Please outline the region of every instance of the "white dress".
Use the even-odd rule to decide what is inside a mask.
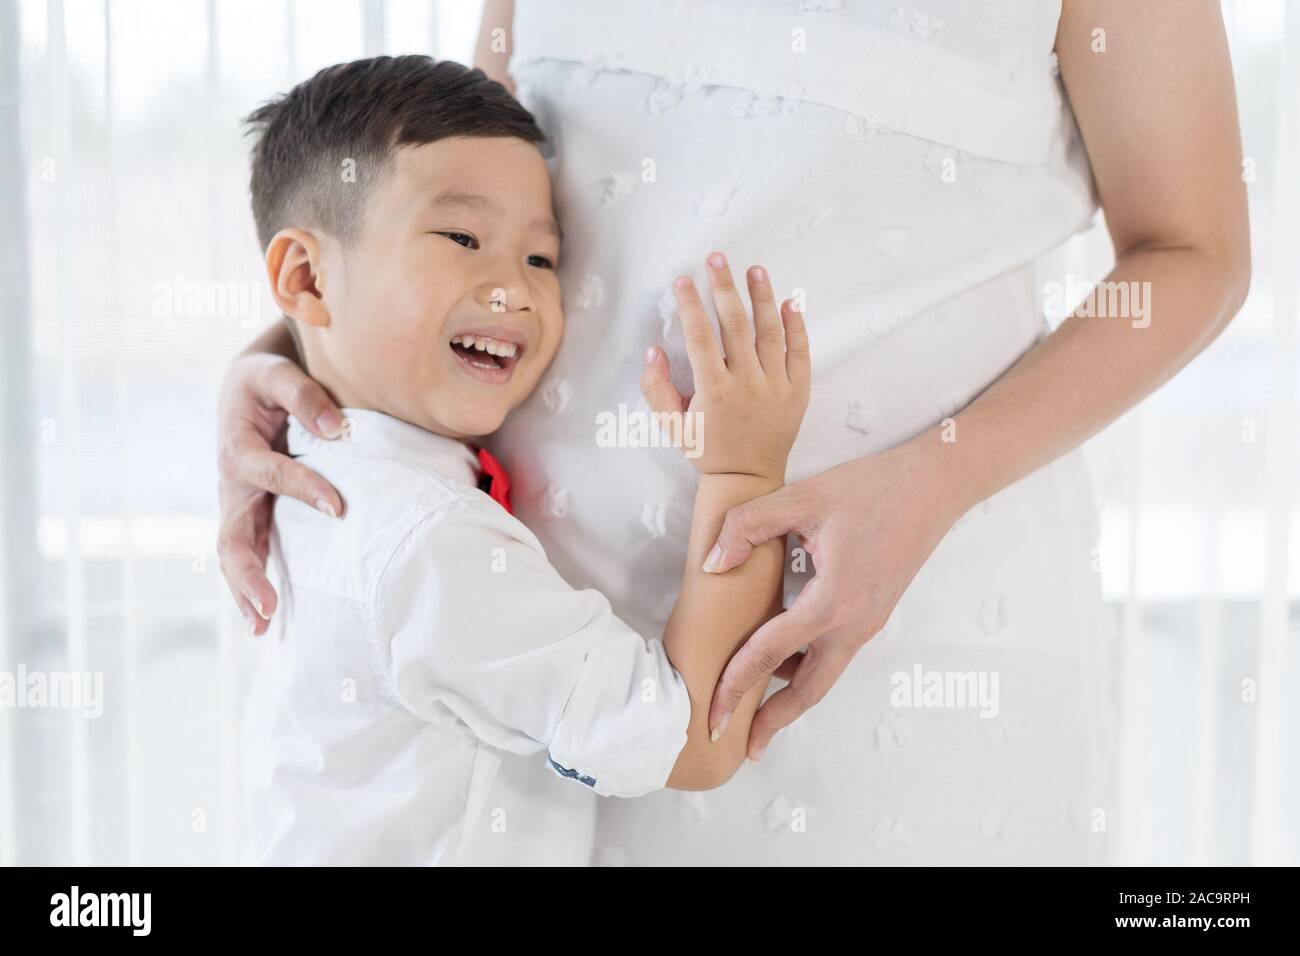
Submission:
[[[1089,167],[1056,73],[1053,49],[1060,3],[680,0],[519,0],[511,69],[522,97],[551,139],[557,208],[566,236],[561,266],[567,319],[565,343],[537,392],[490,443],[511,470],[517,511],[570,582],[604,591],[621,617],[649,637],[661,631],[675,599],[691,516],[694,471],[672,450],[598,447],[596,415],[641,407],[637,379],[645,346],[663,344],[683,385],[690,377],[668,290],[674,275],[699,272],[705,253],[721,248],[736,268],[764,263],[781,294],[805,296],[813,355],[813,396],[787,474],[791,482],[897,444],[956,411],[984,389],[1047,331],[1032,262],[1087,225],[1096,208]],[[606,800],[555,788],[532,763],[508,766],[493,798],[534,816],[533,825],[483,848],[483,860],[617,864],[1073,863],[1105,859],[1112,725],[1107,688],[1110,626],[1093,564],[1099,529],[1082,457],[1073,453],[1002,492],[961,519],[921,571],[882,632],[860,652],[829,695],[719,791]],[[963,706],[915,706],[894,696],[897,675],[997,675],[997,715]],[[808,577],[788,571],[787,602]]]

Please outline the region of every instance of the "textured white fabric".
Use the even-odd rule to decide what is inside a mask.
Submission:
[[[295,423],[290,427],[290,452],[335,484],[349,505],[345,518],[334,521],[286,498],[277,503],[272,557],[283,605],[263,646],[245,725],[245,779],[256,859],[264,863],[458,863],[469,830],[510,830],[510,818],[485,802],[503,752],[525,756],[540,769],[548,747],[552,763],[580,780],[566,785],[607,795],[636,796],[663,785],[686,739],[690,702],[659,641],[645,641],[614,617],[603,595],[571,589],[550,566],[534,535],[476,486],[476,460],[465,445],[378,413],[349,410],[350,437],[333,443],[315,438]]]
[[[991,383],[1046,331],[1030,268],[1034,259],[1086,225],[1096,208],[1086,159],[1054,73],[1055,4],[931,3],[521,2],[511,71],[553,143],[557,206],[567,236],[561,266],[567,316],[566,341],[538,391],[490,443],[512,471],[516,508],[568,581],[600,590],[643,635],[659,632],[673,604],[685,553],[694,479],[690,465],[669,450],[598,447],[595,416],[639,405],[637,376],[646,344],[664,345],[685,388],[690,375],[668,289],[673,275],[698,272],[705,253],[722,248],[737,268],[763,262],[781,294],[805,295],[814,363],[813,397],[790,461],[791,481],[892,446],[953,413]],[[914,582],[882,635],[860,653],[830,695],[719,791],[600,803],[595,858],[600,863],[1074,862],[1096,858],[1104,843],[1108,744],[1105,653],[1110,632],[1093,567],[1097,530],[1089,484],[1079,456],[1070,455],[996,496],[958,523]],[[996,718],[967,710],[894,707],[891,679],[919,664],[927,671],[997,672],[1002,702]],[[582,846],[593,805],[574,794],[557,844]],[[521,843],[498,842],[490,858],[530,861]],[[520,768],[506,804],[526,801],[527,773]],[[793,29],[806,33],[808,53],[787,55]],[[787,574],[787,600],[797,593],[811,568]]]

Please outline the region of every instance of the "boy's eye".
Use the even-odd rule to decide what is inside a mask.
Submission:
[[[553,269],[554,265],[551,259],[542,255],[530,255],[527,261],[530,266],[547,269]]]
[[[464,233],[456,232],[440,232],[438,234],[448,238],[454,242],[467,248],[474,249],[478,248],[478,242],[474,237]]]

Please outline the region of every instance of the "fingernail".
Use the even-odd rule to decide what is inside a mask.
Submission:
[[[767,275],[765,269],[761,266],[755,266],[751,268],[750,273],[751,279],[755,282],[765,282],[767,279]]]
[[[336,410],[331,409],[323,412],[316,418],[316,425],[320,432],[328,438],[335,439],[339,437],[342,431],[343,419],[340,413]]]
[[[656,357],[657,350],[654,346],[647,349],[645,356],[645,364],[649,365],[653,363]]]
[[[702,570],[707,573],[713,573],[720,563],[722,553],[719,545],[715,544],[703,563]]]
[[[730,713],[724,713],[718,723],[711,732],[711,742],[717,742],[725,730],[730,718]]]
[[[674,286],[680,289],[686,288],[690,283],[689,277],[685,276],[679,276],[674,281]]]
[[[723,269],[726,265],[726,260],[723,254],[716,252],[711,254],[708,258],[709,265],[715,269]]]
[[[264,610],[261,602],[255,599],[251,599],[255,609],[256,609],[258,615],[264,620],[269,621],[270,617]]]
[[[767,747],[767,743],[753,750],[749,756],[749,758],[752,762],[756,763],[760,761]]]
[[[337,518],[338,516],[334,507],[326,498],[318,498],[315,502],[315,506],[317,510],[332,518]]]

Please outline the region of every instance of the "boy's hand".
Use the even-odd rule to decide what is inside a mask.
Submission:
[[[783,483],[788,454],[798,432],[808,400],[811,371],[805,320],[788,299],[778,312],[768,276],[760,265],[747,271],[748,289],[754,312],[753,326],[723,255],[715,252],[707,258],[707,269],[722,339],[721,348],[698,292],[689,278],[680,276],[673,284],[696,390],[688,401],[670,381],[668,360],[660,348],[649,348],[640,386],[652,412],[662,416],[673,438],[703,474],[749,474]]]

